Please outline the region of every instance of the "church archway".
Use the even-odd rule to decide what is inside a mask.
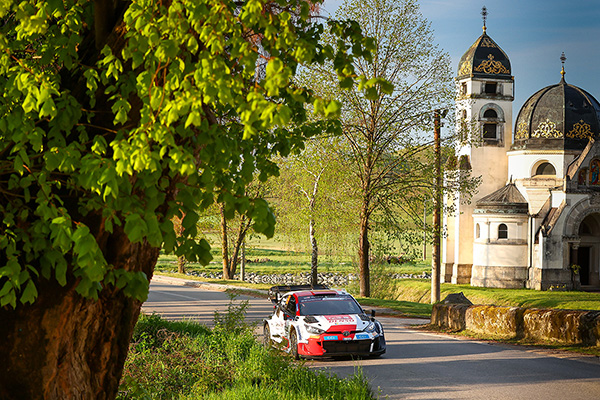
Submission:
[[[579,279],[583,289],[589,288],[594,289],[600,288],[600,211],[599,202],[600,198],[593,197],[583,200],[575,205],[569,215],[565,226],[564,237],[568,240],[570,248],[568,266],[577,265],[580,267],[579,274]]]
[[[578,231],[580,240],[577,250],[577,255],[576,259],[577,263],[580,267],[579,276],[582,287],[596,287],[600,286],[600,259],[599,255],[600,251],[600,213],[591,213],[584,218],[581,222]]]

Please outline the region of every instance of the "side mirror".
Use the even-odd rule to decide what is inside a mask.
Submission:
[[[371,320],[374,320],[375,318],[376,312],[373,308],[371,311]]]

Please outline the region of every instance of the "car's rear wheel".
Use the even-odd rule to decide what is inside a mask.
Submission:
[[[272,342],[271,338],[270,329],[268,323],[265,323],[263,329],[263,342],[264,346],[268,348],[272,346]]]
[[[298,339],[296,331],[293,328],[290,333],[290,353],[294,360],[298,360],[299,359],[298,346]]]

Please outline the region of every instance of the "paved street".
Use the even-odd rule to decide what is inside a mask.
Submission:
[[[380,387],[381,398],[398,399],[523,399],[533,400],[600,399],[600,362],[594,357],[567,356],[547,351],[534,351],[514,346],[491,344],[455,338],[448,336],[423,332],[412,329],[410,325],[424,321],[398,318],[379,318],[384,325],[388,347],[387,353],[379,359],[322,361],[309,361],[308,365],[314,368],[324,368],[343,377],[351,373],[360,365],[374,388]],[[150,295],[143,307],[144,312],[156,312],[170,319],[188,318],[211,325],[214,310],[225,311],[229,302],[228,295],[222,292],[162,283],[157,278],[151,285]],[[240,296],[239,300],[250,301],[249,321],[259,321],[272,311],[272,304],[265,299]]]

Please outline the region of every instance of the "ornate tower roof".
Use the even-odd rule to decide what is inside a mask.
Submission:
[[[511,67],[509,59],[505,52],[490,38],[485,31],[467,51],[461,58],[458,67],[457,79],[461,79],[470,77],[491,78],[512,79]]]
[[[516,120],[513,149],[549,149],[582,150],[587,144],[590,138],[598,139],[600,132],[600,104],[591,94],[576,86],[567,84],[564,78],[564,66],[561,81],[557,84],[548,86],[533,94],[525,103],[521,109]],[[564,61],[564,54],[560,59]]]
[[[528,211],[528,203],[513,182],[510,183],[498,190],[482,198],[476,202],[476,206],[475,213],[492,213],[515,214],[526,214]]]

